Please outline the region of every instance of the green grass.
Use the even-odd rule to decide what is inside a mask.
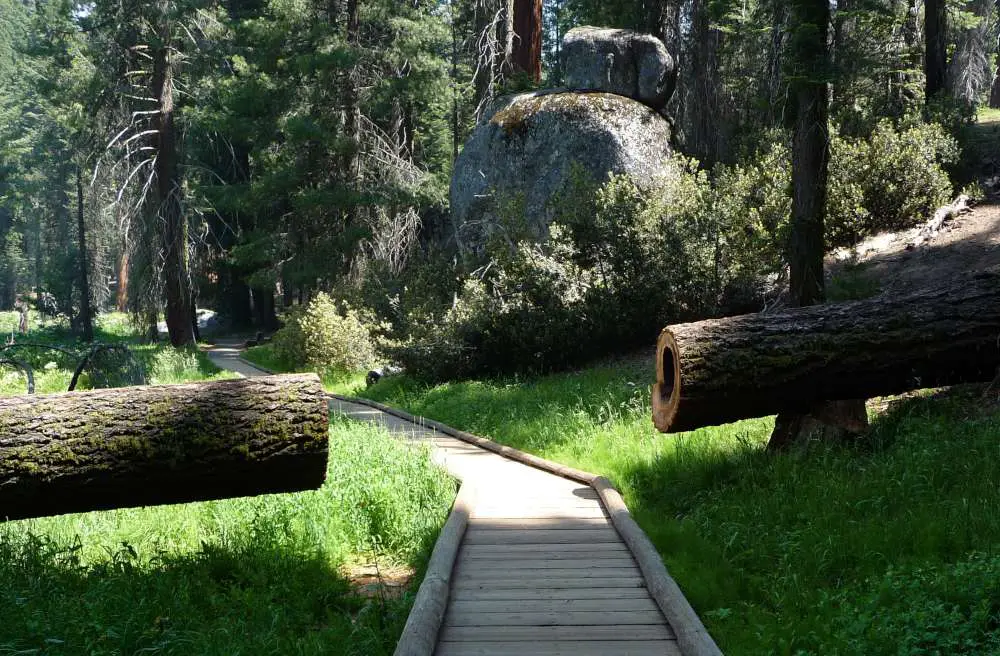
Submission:
[[[455,495],[455,483],[431,464],[427,455],[404,446],[380,428],[338,420],[332,423],[328,480],[320,491],[180,505],[91,513],[0,524],[0,654],[344,654],[391,654],[408,613],[416,583],[402,599],[364,598],[354,593],[344,566],[374,562],[384,568],[422,569]],[[96,328],[96,341],[127,343],[154,384],[234,377],[217,369],[201,351],[138,343],[125,315],[102,315]],[[22,357],[32,357],[38,393],[66,391],[75,363],[74,358],[43,350]],[[62,321],[33,323],[26,340],[83,349]],[[24,393],[24,377],[11,369],[0,369],[0,395]],[[0,328],[16,327],[17,313],[0,313]]]
[[[669,568],[726,654],[1000,654],[1000,481],[1000,411],[983,403],[982,392],[901,400],[876,419],[871,436],[851,447],[819,447],[775,457],[763,451],[773,420],[752,420],[676,436],[658,435],[651,425],[648,395],[653,358],[646,362],[620,362],[579,372],[523,381],[455,383],[426,388],[404,378],[389,379],[367,390],[367,396],[572,466],[609,476],[622,491],[637,519],[656,544]]]
[[[352,593],[342,567],[358,560],[423,567],[453,499],[456,485],[430,463],[427,454],[410,450],[382,429],[337,420],[332,423],[328,480],[320,491],[140,509],[129,509],[0,524],[0,654],[343,654],[374,655],[391,653],[412,603],[412,591],[400,600],[364,599]]]
[[[98,316],[95,327],[95,343],[126,344],[146,373],[148,384],[162,384],[234,378],[235,374],[219,370],[205,355],[196,349],[177,350],[164,343],[150,344],[140,342],[125,315],[120,313],[106,313]],[[78,359],[57,352],[44,349],[17,350],[16,357],[26,361],[34,370],[36,394],[67,392]],[[14,335],[17,341],[60,346],[79,353],[85,352],[88,347],[72,334],[66,321],[40,318],[37,313],[31,313],[29,332],[26,336]],[[26,393],[26,377],[17,369],[8,365],[0,365],[0,396]],[[0,312],[0,335],[7,335],[16,330],[18,316],[16,312]],[[85,373],[78,384],[78,389],[87,389],[90,385]]]
[[[367,372],[345,372],[329,370],[320,374],[325,389],[329,392],[342,395],[353,396],[360,394],[365,387],[365,379]],[[279,372],[292,373],[305,372],[309,370],[289,363],[277,355],[272,345],[266,344],[249,348],[242,354],[245,359],[268,370]]]
[[[878,295],[881,290],[881,286],[877,277],[872,275],[866,263],[845,263],[836,274],[832,276],[827,286],[826,297],[829,302],[839,302],[868,299]]]
[[[976,122],[980,124],[995,123],[1000,122],[1000,109],[991,108],[989,107],[979,107],[977,110]]]

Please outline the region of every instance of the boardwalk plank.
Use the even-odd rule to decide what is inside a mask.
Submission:
[[[567,627],[563,626],[543,627],[456,627],[446,626],[442,628],[440,639],[444,641],[503,642],[529,642],[536,641],[549,642],[572,641],[648,641],[675,640],[675,634],[666,624],[658,624],[629,626],[627,631],[611,626],[579,626]]]
[[[630,555],[622,555],[616,558],[592,558],[585,554],[577,554],[578,558],[558,558],[538,557],[530,559],[526,558],[517,559],[515,563],[506,559],[469,559],[461,556],[456,563],[456,571],[467,572],[474,574],[478,572],[489,572],[498,571],[507,574],[514,568],[520,571],[532,571],[537,574],[548,575],[548,572],[539,570],[567,569],[572,570],[582,570],[616,568],[632,568],[637,566],[634,560]]]
[[[598,642],[570,641],[546,643],[504,642],[440,642],[434,656],[681,656],[676,641],[623,641],[615,640]]]
[[[472,613],[550,613],[588,611],[592,612],[605,611],[627,612],[638,611],[658,612],[658,608],[651,598],[637,598],[607,599],[493,600],[453,600],[449,608],[450,612],[459,614]]]
[[[584,542],[601,543],[613,543],[620,542],[620,537],[614,529],[568,529],[564,530],[536,529],[513,531],[498,529],[481,529],[469,527],[465,539],[465,544],[555,544]]]
[[[641,576],[641,572],[635,564],[630,562],[623,566],[604,568],[597,567],[583,568],[515,569],[502,570],[492,569],[485,569],[473,567],[458,570],[455,579],[460,580],[467,580],[476,582],[498,580],[531,580],[543,576],[547,578],[578,578],[582,579],[605,578],[623,578],[633,576]]]
[[[587,588],[536,589],[528,588],[494,589],[489,588],[481,589],[453,589],[451,595],[451,601],[456,603],[468,601],[495,601],[516,600],[531,601],[554,600],[570,601],[575,600],[593,600],[602,599],[606,600],[623,599],[650,599],[648,591],[642,587],[620,587],[602,588],[591,587]]]
[[[526,507],[515,510],[508,508],[489,508],[479,507],[469,516],[473,519],[542,519],[556,517],[587,518],[607,518],[607,515],[599,505],[556,509],[549,509],[534,507]]]
[[[580,588],[623,588],[628,587],[645,588],[645,580],[640,576],[593,578],[569,577],[555,578],[543,577],[520,579],[511,579],[485,580],[473,581],[465,579],[456,579],[453,583],[453,590],[486,589],[531,589],[546,590]]]
[[[613,530],[613,526],[608,518],[602,517],[597,518],[561,517],[554,516],[538,518],[518,518],[496,519],[471,517],[469,523],[469,529],[513,530],[536,529],[540,528],[553,529],[577,529],[600,528]]]
[[[549,553],[563,554],[571,558],[578,557],[571,555],[577,552],[605,552],[632,555],[624,543],[617,542],[607,543],[583,543],[564,543],[556,545],[527,543],[523,544],[492,545],[484,544],[463,544],[460,554],[469,557],[518,557],[517,554],[525,554],[530,558],[549,556],[535,556],[534,554],[542,552]]]
[[[649,611],[569,611],[520,613],[516,612],[506,613],[487,613],[465,612],[449,608],[446,614],[445,623],[450,626],[598,626],[621,626],[653,624],[663,620],[659,610]]]

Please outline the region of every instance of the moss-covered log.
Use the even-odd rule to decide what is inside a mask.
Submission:
[[[328,451],[328,404],[318,378],[312,374],[201,383],[112,389],[49,395],[0,398],[0,521],[91,510],[174,503],[314,489],[321,485],[325,477]]]
[[[809,307],[768,314],[758,314],[669,326],[659,336],[656,358],[657,381],[653,389],[653,420],[661,432],[680,432],[742,419],[807,409],[820,401],[866,398],[952,384],[989,381],[997,377],[1000,354],[1000,271],[992,270],[904,297],[883,296],[868,300]]]

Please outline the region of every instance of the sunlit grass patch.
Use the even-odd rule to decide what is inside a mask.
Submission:
[[[99,314],[95,320],[95,344],[119,344],[127,347],[144,373],[147,384],[163,384],[235,378],[235,374],[221,370],[203,353],[194,348],[176,349],[165,343],[146,343],[140,340],[128,316],[121,313]],[[53,345],[69,352],[38,347],[11,350],[8,355],[23,361],[33,369],[36,394],[66,392],[81,358],[92,346],[79,340],[70,330],[66,320],[46,320],[33,324],[27,335],[14,335],[15,342],[21,344]],[[0,396],[27,393],[27,376],[18,368],[9,364],[0,364]],[[123,356],[115,355],[103,366],[125,368],[129,364]],[[82,390],[91,388],[90,377],[85,370],[77,382],[77,389]],[[16,313],[0,313],[0,324],[11,319],[8,315],[14,315],[16,329]]]
[[[328,370],[320,373],[324,387],[329,392],[343,395],[352,396],[360,394],[365,387],[365,380],[367,372],[362,371],[354,372],[347,372],[332,370]],[[242,356],[250,362],[270,371],[289,373],[308,372],[308,369],[286,361],[278,355],[271,344],[265,344],[247,349]]]

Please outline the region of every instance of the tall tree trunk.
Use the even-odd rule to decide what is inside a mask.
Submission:
[[[502,56],[500,63],[500,69],[504,75],[510,72],[512,67],[516,35],[515,26],[515,10],[517,0],[503,0],[504,9],[502,27],[501,31],[503,47]]]
[[[77,225],[79,248],[79,273],[81,300],[80,305],[80,319],[82,326],[82,339],[86,342],[93,342],[93,330],[90,297],[91,299],[88,269],[89,265],[84,214],[84,195],[81,166],[77,165],[76,170],[77,214]]]
[[[830,151],[828,129],[828,80],[830,68],[828,37],[830,26],[830,7],[827,0],[795,0],[789,3],[791,28],[788,78],[796,112],[793,138],[792,165],[793,198],[791,231],[788,254],[790,270],[790,301],[792,306],[807,306],[822,302],[825,298],[823,260],[825,251],[824,230],[824,206],[827,190]],[[768,447],[771,451],[783,449],[795,442],[821,436],[830,437],[839,431],[827,431],[828,427],[841,428],[858,425],[860,412],[867,424],[863,401],[840,401],[823,405],[806,414],[779,413]]]
[[[456,160],[459,154],[460,144],[460,126],[459,61],[460,54],[459,50],[458,13],[454,2],[449,2],[450,22],[452,43],[451,58],[451,78],[450,82],[452,95],[451,121],[452,135],[452,163]]]
[[[925,0],[925,72],[926,76],[925,91],[925,100],[928,102],[946,90],[947,80],[947,0]]]
[[[723,159],[727,154],[725,128],[722,124],[719,96],[720,77],[718,51],[723,37],[721,31],[712,24],[709,14],[710,8],[708,0],[694,0],[692,4],[692,24],[689,50],[691,78],[688,82],[693,88],[689,96],[689,106],[684,109],[691,127],[687,145],[692,154],[708,166]]]
[[[278,326],[274,295],[274,290],[266,288],[253,288],[252,293],[253,309],[257,325],[261,330],[268,331],[274,331]]]
[[[360,126],[361,118],[358,82],[357,77],[359,73],[358,67],[354,66],[347,71],[344,88],[345,116],[345,136],[349,143],[348,149],[344,159],[345,177],[346,181],[352,185],[357,182],[359,176],[360,154]],[[347,8],[346,39],[348,44],[353,47],[358,46],[360,21],[359,13],[361,0],[347,0]]]
[[[542,0],[515,0],[513,20],[516,36],[512,58],[513,68],[515,72],[527,73],[532,80],[537,83],[541,81],[542,29]]]
[[[128,312],[128,293],[129,263],[130,257],[127,245],[123,245],[118,264],[118,269],[116,299],[116,309],[120,312]]]
[[[191,298],[187,251],[187,223],[183,215],[180,196],[181,188],[179,172],[174,100],[172,51],[167,34],[163,34],[162,41],[153,51],[152,93],[159,103],[159,113],[154,117],[157,145],[155,168],[158,214],[163,223],[163,265],[166,301],[165,319],[171,343],[178,348],[195,342],[190,320],[191,313],[190,302]]]

